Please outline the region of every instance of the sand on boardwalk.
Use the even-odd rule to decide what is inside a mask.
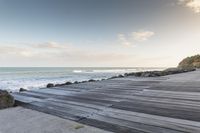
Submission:
[[[84,125],[68,120],[47,114],[35,111],[21,107],[13,107],[15,108],[10,108],[2,110],[0,110],[0,133],[109,133],[109,132],[93,127],[88,126]]]

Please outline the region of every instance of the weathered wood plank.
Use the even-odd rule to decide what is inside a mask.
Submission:
[[[164,132],[169,133],[184,133],[184,131],[180,131],[166,128],[159,127],[157,126],[147,125],[143,123],[132,122],[130,121],[114,118],[109,116],[99,115],[93,115],[92,118],[89,118],[81,120],[79,122],[93,126],[101,128],[108,130],[113,127],[109,125],[117,125],[117,127],[125,127],[125,130],[120,131],[120,132],[135,133],[160,133]],[[107,124],[105,128],[101,127],[103,126],[95,123],[101,122],[99,123],[103,124],[105,123]],[[115,130],[114,132],[118,132],[118,131]]]
[[[164,106],[162,106],[151,104],[139,102],[124,102],[123,100],[123,102],[112,105],[112,108],[115,108],[125,110],[136,112],[140,112],[150,114],[156,115],[169,117],[182,119],[186,119],[196,121],[200,121],[200,111],[198,110],[185,110],[187,109],[174,106],[176,107]]]

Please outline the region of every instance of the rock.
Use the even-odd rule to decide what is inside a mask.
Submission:
[[[124,76],[120,74],[121,75],[116,76],[119,78],[123,78]]]
[[[194,71],[197,69],[191,68],[168,68],[168,69],[161,71],[150,71],[142,72],[128,73],[123,74],[126,76],[130,76],[143,77],[155,77],[168,75],[172,74],[176,74],[186,72]]]
[[[154,76],[154,74],[153,76],[151,72],[145,72],[141,74],[141,77],[150,77]]]
[[[141,77],[142,73],[143,72],[137,72],[133,74],[135,75],[133,76],[140,77]]]
[[[75,80],[74,84],[78,84],[80,82],[76,81]]]
[[[61,84],[57,84],[53,85],[56,87],[63,86]]]
[[[48,83],[46,87],[49,88],[54,87],[54,84],[50,83],[49,84]]]
[[[169,68],[163,71],[168,75],[171,74],[174,74],[186,72],[194,71],[197,69],[193,68],[181,68],[177,67],[179,68]]]
[[[26,89],[22,88],[21,89],[20,87],[19,92],[28,91]]]
[[[70,82],[66,82],[65,85],[69,85],[73,83]]]
[[[90,79],[90,80],[87,81],[89,82],[95,82],[95,80],[94,79]]]
[[[59,84],[55,84],[55,87],[63,86],[73,84],[71,82],[67,82],[65,83]]]
[[[117,78],[117,76],[113,76],[109,78],[107,79],[113,79]]]
[[[14,97],[10,95],[7,91],[3,90],[0,90],[0,109],[11,107],[13,107],[15,102]]]
[[[125,73],[124,75],[125,77],[128,76],[135,76],[135,73],[133,72],[129,73]]]
[[[61,84],[56,84],[55,87],[58,86],[65,86],[67,84],[63,83]]]
[[[79,83],[85,83],[89,81],[87,81],[82,81]]]

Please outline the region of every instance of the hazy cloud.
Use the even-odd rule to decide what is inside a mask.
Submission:
[[[155,34],[153,33],[155,32],[149,31],[140,31],[136,32],[133,32],[132,35],[135,41],[140,41],[138,42],[142,41],[146,41]]]
[[[196,13],[200,13],[200,0],[179,0],[180,3],[185,5],[185,6],[190,8]]]
[[[45,42],[47,43],[35,44],[31,44],[27,43],[27,44],[24,43],[20,45],[18,44],[12,44],[0,45],[0,62],[3,62],[3,60],[5,60],[7,64],[11,65],[13,64],[23,66],[25,62],[26,66],[34,66],[41,65],[46,66],[50,65],[63,66],[73,66],[73,65],[77,66],[81,64],[86,66],[89,65],[89,66],[96,65],[103,66],[101,65],[107,63],[108,66],[112,66],[114,62],[115,65],[120,65],[120,63],[118,62],[124,61],[128,59],[133,55],[131,55],[124,53],[119,53],[114,50],[105,51],[101,51],[97,49],[87,48],[81,48],[69,45],[66,45],[54,42],[55,43],[49,42]],[[3,64],[0,63],[0,66],[5,65],[5,61]]]
[[[144,30],[140,30],[142,31],[133,32],[129,35],[122,34],[118,34],[118,38],[121,44],[127,46],[133,45],[135,42],[143,42],[149,40],[155,33],[151,31]]]
[[[43,43],[34,45],[35,47],[40,48],[53,49],[66,49],[69,47],[65,44],[61,44],[56,42],[47,42]]]
[[[131,42],[128,40],[127,39],[125,35],[123,34],[118,34],[118,38],[122,45],[129,46],[130,46],[132,42]]]

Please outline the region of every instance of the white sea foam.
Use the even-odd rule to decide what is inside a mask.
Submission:
[[[93,70],[94,73],[119,73],[126,72],[126,70],[124,69],[108,69],[106,70]]]
[[[82,70],[73,70],[74,73],[82,73],[84,71]]]

